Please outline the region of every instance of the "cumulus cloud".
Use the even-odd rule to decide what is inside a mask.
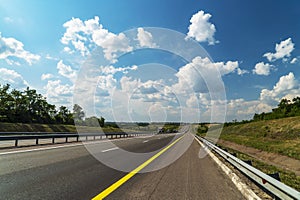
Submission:
[[[270,62],[280,59],[285,58],[287,58],[291,56],[291,53],[294,49],[294,43],[293,43],[291,38],[289,38],[285,40],[280,42],[279,44],[276,44],[275,49],[275,53],[271,53],[269,52],[264,54],[263,56],[267,58]]]
[[[103,90],[106,90],[111,92],[116,86],[117,81],[116,80],[113,76],[113,75],[109,74],[111,75],[101,76],[98,77],[97,87]]]
[[[187,107],[192,108],[198,108],[199,106],[199,102],[196,95],[191,95],[186,101],[186,103]]]
[[[227,74],[235,72],[239,66],[237,61],[217,62],[213,62],[208,58],[195,57],[191,62],[180,68],[176,75],[178,79],[178,83],[174,86],[181,90],[187,90],[184,88],[192,88],[194,92],[207,92],[207,88],[206,83],[213,83],[214,79]],[[215,89],[222,86],[215,85]]]
[[[260,100],[264,102],[267,102],[271,104],[276,102],[278,103],[281,99],[283,97],[288,94],[293,94],[300,93],[299,89],[299,85],[293,73],[291,71],[288,75],[282,76],[273,88],[272,90],[264,89],[261,91],[260,96]]]
[[[131,77],[124,76],[120,79],[120,83],[121,89],[123,92],[130,93],[141,84],[141,80],[139,79],[135,79]]]
[[[256,64],[254,69],[253,70],[253,74],[261,75],[265,75],[266,76],[270,74],[270,70],[272,69],[273,65],[271,65],[268,63],[266,63],[260,62]]]
[[[24,49],[24,44],[14,38],[6,38],[1,36],[1,32],[0,35],[0,59],[2,59],[6,60],[8,64],[12,64],[16,61],[10,59],[12,58],[16,58],[25,60],[29,65],[30,65],[34,64],[32,63],[39,60],[40,58],[40,56],[36,54],[34,54]]]
[[[187,38],[194,38],[196,41],[201,42],[206,42],[206,41],[211,45],[213,45],[218,42],[215,40],[214,35],[216,31],[215,25],[210,22],[209,21],[211,17],[211,14],[207,13],[205,13],[202,10],[195,14],[194,14],[190,20],[191,25],[190,23],[188,34],[187,32]]]
[[[226,113],[228,121],[235,119],[241,120],[246,119],[251,119],[255,113],[270,112],[274,107],[278,105],[278,103],[281,99],[286,98],[291,100],[295,97],[300,95],[300,89],[298,81],[295,78],[294,74],[291,72],[288,74],[280,77],[277,83],[270,90],[266,89],[262,89],[260,93],[260,98],[257,100],[252,100],[248,101],[244,99],[233,99],[228,101],[227,106],[227,113]]]
[[[62,25],[66,28],[66,31],[61,39],[61,42],[66,45],[71,45],[84,56],[89,54],[90,50],[90,46],[95,46],[95,45],[99,46],[103,48],[104,56],[106,59],[112,62],[116,62],[117,52],[122,53],[131,52],[132,48],[129,44],[129,40],[123,33],[117,34],[112,33],[107,30],[103,28],[103,25],[99,23],[99,17],[95,15],[94,19],[91,19],[84,21],[78,18],[73,18]],[[73,51],[69,48],[64,48],[64,51],[71,53]]]
[[[74,87],[68,84],[62,84],[61,80],[49,80],[44,88],[46,90],[46,94],[45,95],[49,101],[50,102],[54,104],[65,105],[69,104],[69,106],[72,102],[73,88]]]
[[[76,79],[77,75],[77,71],[72,69],[71,66],[64,64],[62,60],[60,60],[57,64],[58,73],[63,76],[69,79],[74,82]]]
[[[247,101],[247,100],[241,98],[239,99],[233,99],[228,101],[227,106],[227,110],[226,115],[227,121],[230,121],[234,119],[241,120],[248,119],[252,119],[253,115],[256,113],[266,112],[270,112],[272,110],[272,106],[271,106],[264,102],[262,102],[258,100]]]
[[[4,68],[0,68],[0,84],[2,85],[9,84],[13,87],[11,88],[22,89],[23,89],[29,86],[29,85],[20,74],[13,70],[8,69]]]
[[[53,74],[48,73],[46,74],[42,74],[41,76],[41,80],[45,80],[50,79],[54,77]]]
[[[142,28],[138,28],[137,39],[138,40],[141,47],[157,48],[158,46],[153,42],[153,38],[151,33],[147,31],[146,31]]]
[[[105,29],[99,29],[101,30],[97,30],[94,32],[92,37],[94,42],[99,46],[103,48],[105,50],[103,50],[105,58],[109,60],[114,63],[117,61],[117,52],[126,53],[124,52],[129,52],[133,49],[129,44],[129,39],[122,33],[121,33],[117,35],[109,32]]]

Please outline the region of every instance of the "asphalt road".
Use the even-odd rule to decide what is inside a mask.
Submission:
[[[73,143],[64,145],[68,147],[57,147],[62,145],[56,145],[49,147],[53,149],[35,150],[24,152],[6,154],[0,151],[0,199],[91,199],[116,182],[137,167],[154,155],[163,147],[183,135],[179,134],[177,135],[159,135],[147,137],[113,140],[114,145],[106,141],[92,142],[84,146]],[[198,158],[199,144],[195,142],[190,134],[185,134],[177,143],[172,146],[147,166],[141,170],[142,173],[137,174],[111,193],[106,199],[227,199],[244,199],[240,193],[229,179],[208,156],[202,159]],[[116,168],[125,170],[125,172],[120,171],[107,166],[105,164],[116,166]],[[128,156],[124,156],[124,150],[131,152]],[[106,164],[96,159],[105,160]],[[49,148],[43,146],[33,148]],[[21,148],[17,151],[24,151]]]

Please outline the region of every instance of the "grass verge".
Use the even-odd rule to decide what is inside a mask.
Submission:
[[[113,132],[120,132],[122,131],[118,128],[110,127],[105,127],[100,129],[99,127],[94,127],[80,126],[68,125],[48,124],[34,124],[14,123],[0,123],[0,132],[4,132],[2,133],[5,134],[5,132],[52,132],[84,132]]]
[[[300,116],[296,117],[292,117],[280,119],[260,121],[243,124],[231,125],[232,126],[223,127],[220,139],[226,140],[232,142],[242,145],[255,148],[263,151],[276,153],[300,160]],[[219,137],[219,131],[214,128],[218,128],[218,126],[209,128],[209,137]]]
[[[251,160],[252,162],[252,166],[258,169],[267,174],[269,174],[279,172],[281,181],[282,182],[287,185],[299,191],[300,191],[300,176],[298,176],[294,173],[265,163],[258,160],[248,155],[238,151],[225,147],[218,145],[219,146],[223,149],[227,149],[228,152],[232,154],[235,153],[236,153],[237,157],[242,160]]]

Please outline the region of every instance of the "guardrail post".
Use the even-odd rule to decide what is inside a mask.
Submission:
[[[53,137],[52,140],[52,144],[56,143],[55,142],[55,137]]]
[[[275,172],[277,173],[269,174],[268,175],[274,178],[279,181],[281,181],[279,172]]]
[[[67,136],[65,142],[68,143],[68,138]]]
[[[40,144],[38,142],[38,138],[36,138],[36,145]]]
[[[76,140],[78,143],[79,139],[79,136],[76,136]]]
[[[243,160],[243,161],[251,166],[252,166],[252,161],[250,160]],[[235,157],[236,157],[236,156],[235,155]]]
[[[88,136],[86,136],[86,142],[88,140]]]
[[[94,136],[94,141],[96,138],[96,136]]]
[[[18,139],[16,139],[15,142],[15,147],[19,146],[18,145]]]

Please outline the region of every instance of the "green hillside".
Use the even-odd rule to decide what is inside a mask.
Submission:
[[[221,136],[221,139],[252,147],[262,150],[276,153],[288,156],[293,158],[300,159],[300,117],[298,116],[296,117],[291,117],[279,119],[270,120],[266,120],[235,125],[228,126],[223,128]]]

